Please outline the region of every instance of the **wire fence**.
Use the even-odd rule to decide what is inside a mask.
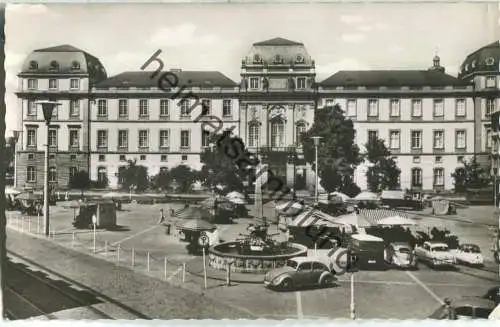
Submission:
[[[94,255],[115,263],[120,266],[129,267],[135,271],[147,273],[152,276],[174,284],[192,282],[198,281],[199,276],[203,276],[204,272],[203,265],[193,265],[189,266],[187,260],[180,255],[178,260],[168,256],[160,251],[150,251],[143,249],[137,249],[133,247],[124,247],[118,242],[112,242],[104,239],[99,235],[100,231],[86,230],[80,230],[76,231],[72,229],[58,231],[51,228],[49,232],[48,238],[60,244],[88,254]],[[45,235],[43,216],[35,216],[19,215],[13,216],[7,215],[7,222],[8,226],[21,232],[41,237]]]

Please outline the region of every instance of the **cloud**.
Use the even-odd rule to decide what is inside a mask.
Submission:
[[[26,57],[26,56],[27,55],[18,53],[6,51],[5,57],[5,61],[4,65],[6,69],[6,70],[19,68],[23,61]]]
[[[373,28],[373,26],[369,25],[362,25],[357,28],[361,31],[368,32],[366,31],[371,31]]]
[[[197,45],[207,46],[208,45],[213,45],[219,42],[220,38],[214,34],[197,35],[197,28],[194,24],[186,23],[187,24],[182,24],[175,27],[166,27],[159,30],[151,36],[149,40],[150,44],[159,47],[179,47]]]
[[[332,62],[324,65],[317,65],[316,71],[318,75],[328,76],[337,72],[341,70],[365,70],[369,69],[369,67],[355,59],[349,58],[345,58],[341,60],[336,62]]]
[[[363,21],[363,17],[355,15],[342,15],[340,18],[341,22],[342,22],[346,24],[354,24],[359,23]]]
[[[357,43],[365,39],[365,35],[360,33],[352,33],[350,34],[343,34],[341,37],[344,42],[355,43]]]
[[[389,52],[393,54],[397,54],[401,53],[404,49],[404,48],[398,45],[391,45],[388,49]]]
[[[375,29],[380,30],[387,30],[388,28],[388,24],[384,23],[377,23],[374,25]]]

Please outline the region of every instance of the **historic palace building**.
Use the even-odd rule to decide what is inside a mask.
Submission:
[[[208,131],[202,129],[203,115],[219,116],[225,128],[232,128],[252,151],[258,151],[275,176],[280,176],[297,189],[308,188],[314,184],[314,173],[304,160],[300,146],[302,134],[314,123],[314,111],[337,103],[356,127],[356,142],[363,151],[368,139],[375,137],[383,139],[395,158],[401,170],[400,187],[418,192],[453,189],[452,172],[466,160],[475,155],[483,165],[490,165],[490,153],[500,145],[492,136],[491,114],[496,111],[499,94],[500,42],[491,43],[466,57],[458,77],[447,75],[437,55],[430,68],[422,70],[340,71],[321,81],[316,81],[315,62],[302,43],[276,38],[253,44],[241,63],[241,80],[236,82],[217,71],[172,71],[179,79],[178,86],[167,89],[158,89],[158,77],[151,79],[152,70],[125,72],[109,78],[99,60],[92,55],[68,45],[36,50],[27,57],[19,77],[19,110],[22,114],[19,129],[23,131],[18,146],[16,165],[16,184],[20,187],[41,187],[43,183],[43,153],[46,135],[43,116],[35,101],[51,99],[61,103],[49,128],[49,144],[51,152],[50,180],[62,188],[66,187],[72,174],[80,169],[88,170],[93,180],[108,180],[111,187],[119,187],[118,173],[131,159],[148,168],[149,174],[155,175],[162,169],[184,164],[196,169],[201,168],[199,155],[208,144]],[[363,190],[367,187],[365,175],[369,163],[364,162],[355,172],[355,181]]]

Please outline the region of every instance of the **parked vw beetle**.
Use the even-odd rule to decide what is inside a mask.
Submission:
[[[334,273],[331,269],[330,264],[326,258],[318,257],[297,257],[288,260],[286,266],[272,270],[265,275],[264,282],[265,286],[272,289],[287,290],[291,290],[308,286],[319,286],[330,287],[335,285],[336,278],[334,277]]]
[[[406,243],[395,242],[388,245],[385,250],[385,260],[389,266],[394,266],[399,268],[408,269],[417,269],[417,259],[415,255],[414,251],[410,245]]]

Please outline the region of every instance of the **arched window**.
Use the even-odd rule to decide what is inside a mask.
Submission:
[[[50,64],[50,70],[55,70],[53,71],[59,70],[59,63],[56,61],[52,61]]]
[[[422,170],[419,168],[413,168],[411,172],[412,174],[412,187],[421,187],[422,185]]]
[[[303,122],[296,124],[296,143],[297,145],[301,145],[302,143],[303,137],[306,131],[306,127],[304,123]]]
[[[31,61],[29,65],[29,69],[32,70],[37,70],[38,68],[38,63],[35,61]]]
[[[251,123],[249,124],[248,133],[248,146],[250,147],[254,147],[258,146],[258,142],[260,135],[260,126],[256,123]]]
[[[74,61],[73,60],[71,69],[74,70],[80,70],[80,63],[78,61]]]
[[[280,119],[276,119],[271,122],[271,142],[270,142],[272,147],[283,147],[284,145],[284,139],[285,125],[283,120]]]

